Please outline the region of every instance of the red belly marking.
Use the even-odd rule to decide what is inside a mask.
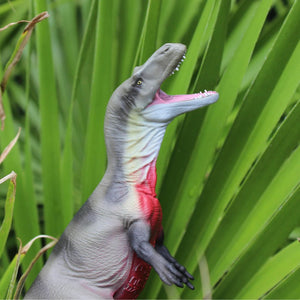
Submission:
[[[139,196],[139,201],[140,207],[146,220],[150,226],[151,230],[150,242],[154,247],[157,238],[162,228],[162,212],[161,207],[159,201],[156,197],[155,191],[156,179],[156,173],[155,162],[153,162],[147,175],[146,181],[142,183],[135,186]],[[129,276],[124,284],[114,295],[114,299],[136,299],[140,293],[143,289],[149,276],[151,270],[151,266],[139,257],[134,252],[132,264]]]
[[[114,299],[136,299],[141,291],[142,291],[149,276],[152,267],[141,259],[134,252],[132,265],[130,273],[125,283],[114,295]]]

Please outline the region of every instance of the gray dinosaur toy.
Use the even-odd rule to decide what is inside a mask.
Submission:
[[[190,281],[194,278],[171,255],[163,243],[162,214],[161,207],[155,193],[156,177],[156,161],[166,128],[172,119],[179,115],[213,103],[219,98],[215,91],[186,95],[168,95],[159,88],[165,79],[178,69],[187,48],[181,44],[165,44],[160,48],[141,66],[135,68],[132,76],[120,85],[113,93],[107,107],[104,128],[108,159],[107,169],[103,178],[90,197],[77,213],[62,235],[45,265],[25,297],[27,299],[67,299],[135,299],[143,289],[152,266],[163,282],[168,285],[174,284],[182,288],[185,283],[189,288],[194,288]]]

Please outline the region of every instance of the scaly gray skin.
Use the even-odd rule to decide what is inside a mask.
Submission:
[[[132,76],[115,90],[108,104],[105,119],[105,135],[108,158],[108,165],[105,175],[90,197],[78,212],[65,230],[44,267],[28,292],[25,298],[51,299],[56,298],[80,298],[89,299],[136,298],[148,277],[147,263],[153,267],[163,282],[169,285],[174,284],[181,287],[185,284],[189,287],[194,288],[189,281],[193,277],[171,255],[163,243],[163,231],[161,225],[161,213],[159,203],[155,196],[155,163],[167,125],[175,117],[183,113],[214,103],[218,98],[217,92],[208,92],[189,95],[168,96],[160,90],[161,84],[176,68],[184,56],[187,47],[181,44],[165,44],[150,57],[145,64],[135,69]]]

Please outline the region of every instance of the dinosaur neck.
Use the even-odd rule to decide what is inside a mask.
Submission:
[[[118,118],[118,114],[106,114],[105,134],[108,160],[108,165],[106,174],[103,183],[109,184],[111,182],[125,182],[130,185],[137,187],[141,191],[154,194],[156,181],[156,162],[160,148],[165,132],[167,124],[163,124],[154,122],[148,122],[143,118],[134,113],[129,114],[126,119],[122,118]]]
[[[154,191],[156,182],[156,162],[165,131],[166,127],[159,124],[151,124],[144,122],[138,124],[133,117],[127,124],[126,137],[124,145],[123,162],[123,170],[126,181],[135,185],[143,186],[147,189]]]

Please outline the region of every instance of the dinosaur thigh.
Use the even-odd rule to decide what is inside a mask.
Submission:
[[[117,290],[125,281],[128,276],[132,264],[133,252],[129,245],[127,234],[123,227],[122,222],[118,226],[116,221],[109,218],[106,221],[104,217],[98,226],[102,230],[97,233],[95,239],[95,230],[89,230],[87,227],[85,231],[78,231],[75,235],[68,239],[66,251],[64,252],[64,260],[69,274],[71,278],[84,278],[85,286],[95,290],[108,288],[112,290]]]
[[[76,280],[63,277],[56,273],[57,274],[46,273],[42,271],[40,274],[39,274],[34,283],[25,296],[24,299],[112,299],[113,292],[109,289],[101,289],[93,290],[83,282]]]

